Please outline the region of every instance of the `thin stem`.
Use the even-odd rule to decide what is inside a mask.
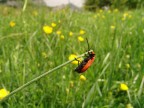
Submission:
[[[49,74],[55,71],[55,70],[59,69],[68,64],[75,60],[75,58],[72,60],[70,60],[52,69],[46,72],[35,78],[30,81],[19,87],[13,91],[8,95],[1,100],[0,99],[0,103],[7,99],[16,93],[25,88],[31,84],[35,82]],[[89,52],[85,52],[84,54],[78,56],[77,58],[79,58],[83,56]],[[91,51],[90,50],[90,52],[91,52]]]
[[[24,12],[26,8],[27,4],[28,1],[26,0],[24,1],[23,10],[22,11]]]

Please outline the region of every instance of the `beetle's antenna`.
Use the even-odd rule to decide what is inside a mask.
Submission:
[[[87,37],[86,39],[88,47],[88,51],[90,51],[89,43]]]

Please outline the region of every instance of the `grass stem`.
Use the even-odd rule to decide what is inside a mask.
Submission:
[[[22,11],[24,12],[26,8],[27,4],[28,1],[26,0],[24,1],[23,10]]]
[[[1,103],[7,99],[15,94],[21,90],[22,90],[33,83],[39,80],[49,74],[55,71],[56,70],[61,68],[75,60],[75,59],[71,60],[70,60],[52,69],[42,74],[28,82],[23,85],[19,87],[13,91],[8,95],[1,100],[0,99],[0,103]],[[89,52],[85,52],[85,53],[78,56],[77,58],[79,58],[83,56]]]

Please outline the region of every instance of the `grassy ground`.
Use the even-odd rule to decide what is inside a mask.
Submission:
[[[67,9],[56,11],[50,11],[45,8],[28,7],[24,13],[20,10],[7,7],[1,6],[0,19],[0,88],[4,88],[11,92],[22,85],[45,72],[67,61],[71,54],[81,54],[88,50],[86,41],[79,41],[77,37],[81,36],[88,39],[91,49],[93,49],[96,54],[96,59],[90,68],[83,74],[86,78],[86,80],[80,80],[80,74],[73,71],[78,65],[70,64],[37,81],[23,90],[17,93],[1,104],[1,107],[18,108],[66,108],[64,107],[73,108],[79,108],[83,107],[88,108],[133,108],[144,108],[144,96],[143,91],[144,79],[143,75],[144,69],[144,15],[143,10],[135,10],[120,12],[119,10],[105,11],[100,10],[95,13],[86,12],[86,11],[73,12]],[[53,29],[52,33],[48,34],[44,33],[43,28],[46,25],[51,26],[52,22],[57,25]],[[121,90],[119,85],[123,83],[128,86],[128,90]],[[68,36],[70,32],[74,32],[72,36]],[[84,31],[85,33],[80,34],[79,31]],[[57,34],[58,30],[62,33]],[[10,22],[13,23],[10,27]]]

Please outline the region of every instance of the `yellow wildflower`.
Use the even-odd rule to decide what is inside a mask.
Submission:
[[[130,57],[129,53],[128,55],[127,53],[126,58],[129,59]]]
[[[57,31],[56,34],[59,35],[61,34],[61,31]]]
[[[73,32],[69,32],[69,36],[73,36]]]
[[[129,15],[128,18],[131,19],[132,17],[132,15]]]
[[[127,19],[124,17],[123,16],[122,21],[125,21]]]
[[[85,39],[81,36],[79,36],[78,39],[78,41],[83,42],[84,40]]]
[[[113,30],[116,28],[114,27],[116,26],[112,25],[109,27]]]
[[[40,63],[37,63],[37,66],[40,67]]]
[[[12,21],[9,23],[10,27],[14,27],[16,25],[14,21]]]
[[[61,77],[64,79],[66,79],[66,76],[64,75]]]
[[[97,18],[97,15],[92,16],[95,18]]]
[[[85,34],[85,31],[84,30],[80,30],[79,34],[81,35]]]
[[[55,23],[51,23],[52,28],[53,27],[56,27],[56,24]]]
[[[142,17],[142,21],[144,21],[144,17]]]
[[[126,66],[127,70],[128,69],[130,68],[130,64],[127,63]]]
[[[100,16],[104,19],[105,19],[105,16],[104,15]]]
[[[64,35],[62,35],[59,37],[63,40],[64,39]]]
[[[43,25],[43,31],[47,34],[51,34],[53,32],[53,28],[49,26],[45,25],[44,27]]]
[[[74,82],[72,81],[70,81],[70,87],[73,88],[74,86]]]
[[[126,108],[133,108],[133,107],[130,103],[126,105]]]
[[[141,69],[139,68],[141,68],[141,64],[138,63],[136,64],[137,68]]]
[[[128,86],[126,84],[122,83],[120,85],[120,90],[123,91],[127,91],[128,90]]]
[[[128,13],[124,13],[123,16],[124,17],[126,18],[129,14]]]
[[[70,91],[69,88],[66,88],[66,92],[68,95]]]
[[[5,89],[0,89],[0,100],[7,96],[9,93],[10,92]]]
[[[37,11],[33,11],[33,15],[36,16],[38,15],[38,12]]]
[[[118,9],[114,9],[114,11],[116,14],[119,10]]]
[[[100,13],[97,13],[97,16],[100,17],[101,16]]]
[[[47,58],[47,54],[44,52],[42,52],[42,54],[43,58]]]
[[[73,60],[74,59],[78,57],[74,54],[72,54],[69,56],[69,60]],[[76,60],[72,61],[72,64],[76,64],[77,65],[80,60],[81,62],[81,59],[79,58]]]
[[[59,20],[58,23],[61,23],[61,20]]]
[[[108,10],[108,13],[111,13],[111,10]]]
[[[124,13],[122,19],[122,21],[126,20],[126,18],[130,15],[128,13]]]
[[[83,75],[80,75],[80,79],[81,81],[85,81],[86,79],[87,78]]]
[[[104,11],[101,9],[98,11],[101,13]]]

